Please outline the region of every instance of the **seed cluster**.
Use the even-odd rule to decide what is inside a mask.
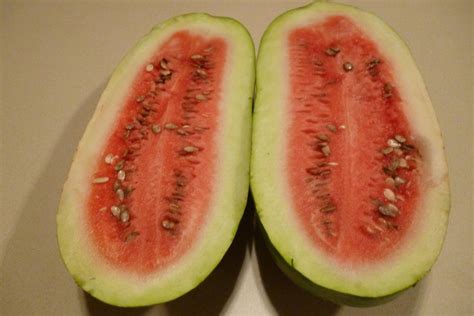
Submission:
[[[111,216],[128,227],[133,217],[130,208],[129,198],[134,190],[132,183],[132,176],[137,167],[134,163],[145,140],[149,139],[150,135],[159,135],[164,131],[183,137],[198,135],[210,129],[206,126],[192,126],[191,121],[197,112],[197,106],[210,100],[212,89],[202,90],[199,85],[212,83],[214,79],[210,76],[213,66],[208,57],[212,48],[208,48],[201,54],[194,54],[189,57],[189,61],[192,66],[191,83],[188,88],[181,104],[184,113],[182,117],[183,122],[166,122],[162,126],[156,113],[160,102],[158,98],[161,92],[166,90],[168,83],[172,80],[174,72],[171,59],[163,58],[156,63],[150,62],[144,68],[144,73],[152,77],[149,90],[144,94],[139,95],[134,99],[138,107],[137,113],[123,128],[122,136],[126,147],[124,153],[107,153],[104,158],[105,165],[110,165],[115,173],[115,177],[100,176],[93,179],[92,184],[102,185],[113,181],[112,188],[116,202],[109,207]],[[181,205],[184,200],[186,186],[189,181],[183,171],[174,170],[175,183],[173,194],[164,198],[170,203],[161,222],[161,227],[167,231],[174,231],[180,221]],[[183,138],[184,145],[177,152],[178,157],[186,159],[197,154],[202,148],[193,144],[192,140]],[[130,241],[139,236],[139,232],[133,230],[127,234],[125,241]],[[102,211],[108,207],[101,207]],[[194,140],[200,138],[195,136]]]
[[[386,186],[381,193],[382,198],[375,198],[372,201],[376,209],[376,213],[381,217],[377,218],[378,224],[382,224],[382,228],[377,225],[373,225],[369,224],[364,227],[365,231],[371,235],[377,234],[382,232],[384,227],[388,229],[398,229],[398,225],[393,222],[401,213],[399,202],[405,200],[399,192],[402,186],[408,182],[398,173],[403,169],[407,170],[415,168],[415,160],[412,155],[415,150],[415,146],[408,144],[404,136],[398,134],[386,140],[387,147],[381,149],[382,154],[386,157],[387,164],[383,166],[382,170],[386,176],[385,182]],[[408,163],[408,161],[413,161],[413,163]]]
[[[315,153],[316,163],[304,169],[307,176],[304,180],[314,195],[316,202],[316,209],[321,218],[318,225],[328,238],[338,236],[335,230],[337,222],[331,216],[338,213],[338,200],[333,199],[328,189],[329,180],[338,165],[337,161],[331,161],[333,142],[339,133],[346,129],[346,125],[327,122],[330,117],[331,100],[327,98],[331,91],[331,85],[339,83],[341,79],[358,73],[368,73],[371,81],[377,85],[386,104],[390,104],[396,95],[396,89],[390,81],[382,78],[380,74],[384,66],[382,60],[376,57],[370,58],[364,63],[354,63],[345,54],[344,49],[333,44],[319,51],[319,55],[311,60],[314,75],[318,76],[318,85],[314,84],[315,91],[307,87],[301,89],[294,99],[302,105],[296,112],[301,113],[311,113],[310,107],[320,103],[319,118],[307,117],[305,121],[314,125],[301,130],[306,134],[311,135],[311,139],[308,144]],[[399,171],[413,169],[415,160],[407,154],[415,150],[414,146],[407,143],[406,137],[399,134],[387,139],[386,146],[380,149],[384,157],[383,171],[388,175],[384,183],[385,185],[377,199],[372,199],[375,206],[375,220],[377,224],[368,224],[362,227],[369,234],[378,234],[385,229],[397,229],[399,225],[395,223],[403,208],[404,194],[403,188],[408,186],[410,181],[405,179],[407,173]],[[307,43],[300,41],[295,52],[302,60],[309,50]],[[338,65],[339,71],[334,77],[325,67],[325,63]],[[306,71],[307,59],[306,64],[297,62],[292,67],[296,70]],[[321,126],[322,121],[325,125]],[[328,111],[324,112],[327,107]]]
[[[312,150],[320,154],[315,166],[307,168],[306,171],[309,177],[306,182],[310,183],[313,188],[312,192],[314,193],[317,201],[317,209],[323,217],[321,223],[326,235],[330,237],[334,237],[337,235],[334,229],[333,223],[330,217],[337,209],[336,203],[329,192],[326,185],[331,176],[333,168],[339,166],[338,162],[330,160],[331,152],[331,139],[337,137],[337,133],[344,129],[333,123],[329,123],[320,127],[320,131],[312,130],[310,131],[313,136],[313,141],[309,144]]]

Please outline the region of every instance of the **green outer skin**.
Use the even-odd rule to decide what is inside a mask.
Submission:
[[[255,50],[250,34],[237,20],[224,17],[216,17],[203,13],[191,13],[170,19],[156,26],[129,51],[114,71],[80,142],[73,161],[61,198],[56,219],[57,223],[57,237],[62,259],[77,284],[94,297],[109,304],[126,307],[151,305],[170,301],[188,292],[200,284],[214,269],[223,257],[235,235],[246,205],[249,185],[249,169],[251,126],[251,108],[254,89],[255,69]],[[228,66],[223,74],[222,99],[220,103],[223,123],[217,133],[218,166],[208,219],[198,236],[193,247],[170,267],[146,277],[134,275],[108,266],[95,249],[88,236],[82,207],[90,185],[91,175],[96,160],[113,124],[115,115],[119,114],[128,89],[136,74],[156,48],[158,43],[162,43],[172,33],[180,30],[188,30],[225,38],[229,42],[228,59]]]
[[[439,254],[445,237],[450,206],[450,197],[446,163],[441,136],[436,117],[420,74],[413,61],[408,48],[395,32],[376,16],[350,6],[320,2],[315,2],[306,6],[288,11],[276,18],[266,30],[261,40],[257,62],[256,99],[254,109],[251,165],[251,188],[262,232],[272,255],[280,269],[294,282],[311,293],[324,299],[340,304],[363,307],[381,304],[391,300],[405,290],[413,286],[428,273]],[[418,220],[419,232],[415,229],[410,232],[415,240],[414,245],[407,245],[392,261],[389,268],[381,268],[375,265],[376,271],[370,271],[375,266],[370,266],[355,277],[346,271],[339,271],[334,262],[324,258],[324,254],[312,254],[313,248],[303,234],[298,233],[299,224],[291,215],[286,188],[282,183],[282,149],[284,141],[281,135],[286,129],[282,112],[279,108],[284,106],[285,94],[284,81],[279,78],[286,76],[276,70],[283,62],[278,52],[284,50],[284,42],[275,43],[288,27],[302,25],[310,20],[309,16],[325,12],[350,15],[365,23],[364,28],[368,31],[387,47],[385,52],[390,51],[400,53],[401,57],[395,61],[396,66],[406,71],[400,77],[400,88],[413,103],[411,108],[405,108],[412,125],[424,150],[432,155],[427,155],[427,173],[433,174],[427,183],[426,196],[420,209],[427,217],[425,222]],[[388,275],[392,278],[388,281],[383,279]]]
[[[271,242],[260,221],[259,222],[259,227],[268,248],[275,262],[285,275],[300,287],[314,295],[334,303],[358,307],[368,307],[385,303],[390,301],[397,297],[403,290],[390,295],[375,298],[367,297],[363,297],[347,294],[332,290],[328,288],[320,286],[307,278],[291,265],[295,263],[290,260],[289,264],[278,251]]]

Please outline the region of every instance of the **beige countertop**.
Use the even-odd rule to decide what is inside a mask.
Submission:
[[[280,13],[306,3],[301,1],[89,1],[3,1],[0,5],[1,58],[0,62],[1,154],[0,289],[0,315],[11,315],[314,315],[472,315],[473,288],[472,163],[473,157],[472,108],[473,82],[472,51],[473,33],[472,28],[473,10],[471,1],[373,1],[344,1],[374,12],[395,28],[409,45],[426,83],[443,132],[448,159],[452,189],[452,207],[448,232],[443,250],[431,273],[416,286],[388,304],[367,309],[338,306],[313,297],[293,285],[275,266],[258,233],[253,233],[253,210],[248,208],[236,239],[223,261],[205,282],[190,293],[168,304],[136,309],[122,309],[106,305],[85,294],[74,283],[60,260],[55,235],[55,215],[62,186],[71,162],[73,153],[111,72],[129,48],[155,24],[172,16],[188,12],[205,11],[211,14],[234,17],[247,26],[257,45],[266,26]]]

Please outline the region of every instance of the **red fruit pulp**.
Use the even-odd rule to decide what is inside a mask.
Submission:
[[[420,193],[420,159],[409,123],[402,108],[408,106],[400,95],[392,66],[378,48],[376,43],[366,36],[348,17],[333,16],[314,24],[291,31],[288,40],[289,85],[290,89],[287,112],[290,116],[287,162],[288,184],[293,204],[302,226],[316,247],[329,254],[339,262],[352,265],[383,260],[399,247],[410,228]],[[398,213],[386,215],[382,211],[394,211],[389,204],[395,206]]]
[[[217,154],[216,136],[218,135],[222,81],[226,61],[227,45],[223,38],[201,36],[188,31],[181,31],[175,33],[159,47],[154,55],[143,64],[130,88],[128,96],[100,156],[91,180],[104,177],[110,178],[107,182],[92,184],[89,197],[87,218],[90,232],[98,254],[116,267],[139,274],[145,274],[159,270],[183,255],[193,244],[200,232],[200,228],[205,222],[214,188],[213,179],[216,172]],[[120,215],[110,212],[113,205],[120,210]]]

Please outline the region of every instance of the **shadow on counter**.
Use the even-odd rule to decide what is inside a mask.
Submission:
[[[392,301],[381,305],[370,307],[355,307],[339,305],[319,298],[304,290],[295,284],[279,269],[266,245],[261,230],[262,228],[256,225],[256,232],[254,238],[256,256],[258,261],[259,272],[262,280],[264,290],[277,314],[281,316],[290,315],[322,315],[326,316],[335,315],[349,315],[353,316],[364,315],[382,315],[386,316],[393,315],[414,315],[418,314],[416,308],[419,301],[425,290],[427,278],[417,283],[415,287],[407,290],[403,292]]]
[[[255,244],[255,250],[258,262],[260,276],[262,280],[263,286],[270,301],[278,315],[284,316],[288,315],[335,315],[342,306],[322,300],[308,293],[296,285],[285,276],[275,263],[266,245],[262,235],[260,226],[256,225],[256,232],[254,240]]]

